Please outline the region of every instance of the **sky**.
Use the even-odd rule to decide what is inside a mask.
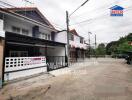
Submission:
[[[83,36],[87,41],[88,37],[88,32],[91,32],[91,40],[93,44],[94,42],[94,36],[96,33],[97,37],[97,43],[107,43],[111,41],[115,41],[119,39],[121,37],[126,35],[131,32],[132,32],[132,0],[89,0],[85,5],[78,10],[71,16],[70,17],[70,29],[71,29],[75,28],[79,35]],[[29,6],[33,6],[37,7],[52,24],[56,27],[61,30],[66,29],[66,11],[68,11],[70,15],[76,8],[82,4],[85,0],[28,0],[35,4],[32,4],[28,3],[23,0],[2,0],[9,3],[15,6],[21,7],[24,6],[28,7]],[[111,17],[110,14],[110,7],[117,5],[124,7],[124,16],[122,17]]]

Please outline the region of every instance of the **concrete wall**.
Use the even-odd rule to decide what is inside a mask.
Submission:
[[[87,49],[87,45],[85,43],[84,45],[84,40],[82,44],[81,42],[80,44],[80,37],[75,35],[74,36],[74,41],[70,40],[69,43],[70,45],[76,47],[76,48],[80,48]]]
[[[5,40],[1,38],[0,39],[0,88],[2,84],[2,80],[3,70],[3,60],[4,48],[4,44]]]
[[[86,49],[87,47],[86,43],[85,45],[83,41],[83,43],[80,43],[80,37],[75,35],[74,36],[74,41],[70,40],[69,39],[69,44],[79,48],[83,48]],[[55,38],[56,43],[57,42],[61,42],[67,44],[67,32],[63,31],[65,32],[56,33]]]
[[[22,20],[19,19],[11,16],[5,16],[4,25],[4,30],[10,32],[12,32],[12,26],[15,26],[20,28],[21,29],[25,29],[29,31],[29,36],[32,36],[32,28],[36,25],[29,22]],[[48,29],[40,26],[39,29],[40,32],[43,33],[47,34],[51,34],[51,30]],[[22,31],[19,33],[22,34]]]
[[[55,40],[56,42],[67,43],[67,34],[64,30],[64,32],[56,33],[55,36]]]
[[[74,42],[78,44],[79,42],[80,44],[80,37],[75,35],[74,36]]]
[[[12,26],[14,26],[18,27],[22,29],[23,27],[23,29],[27,29],[29,32],[29,36],[32,36],[32,29],[33,25],[30,24],[25,22],[13,17],[6,16],[5,19],[4,26],[4,30],[10,32],[12,32]],[[22,32],[19,33],[22,34]]]
[[[49,47],[51,48],[47,48],[47,56],[65,56],[65,47]]]

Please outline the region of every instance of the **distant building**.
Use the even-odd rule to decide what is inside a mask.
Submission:
[[[78,36],[80,35],[75,31],[77,30],[73,29],[69,31],[71,32],[70,33],[69,36],[70,34],[69,38],[70,50],[69,48],[70,52],[69,50],[70,54],[70,60],[71,62],[75,62],[79,60],[81,60],[85,58],[85,52],[87,48],[87,45],[86,45],[83,37],[82,36]]]

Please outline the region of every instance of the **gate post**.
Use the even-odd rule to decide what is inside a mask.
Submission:
[[[1,83],[3,83],[2,79],[3,81],[3,76],[4,74],[3,69],[4,68],[3,65],[4,58],[3,60],[4,56],[4,50],[5,40],[4,39],[0,37],[0,87],[1,89],[3,84]]]

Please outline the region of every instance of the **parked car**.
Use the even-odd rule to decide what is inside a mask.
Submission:
[[[117,58],[122,58],[126,59],[128,56],[128,54],[119,54],[118,53]]]
[[[125,52],[129,55],[126,57],[127,63],[128,64],[132,64],[132,51],[130,52]]]
[[[128,54],[124,54],[126,53],[122,54],[113,54],[112,57],[113,58],[126,59],[128,56]]]

